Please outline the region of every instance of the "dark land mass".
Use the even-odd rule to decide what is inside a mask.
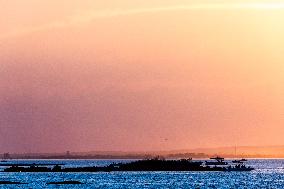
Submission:
[[[228,167],[208,166],[203,165],[205,162],[197,161],[193,161],[190,159],[173,160],[155,159],[140,160],[127,163],[114,163],[107,166],[98,167],[96,166],[88,167],[84,167],[64,168],[59,165],[55,165],[53,168],[41,166],[37,166],[33,165],[28,167],[18,166],[14,165],[5,169],[4,168],[4,172],[103,172],[124,171],[122,172],[129,171],[250,171],[254,169],[252,168],[241,165],[233,167],[229,166]]]
[[[16,182],[10,181],[0,181],[0,185],[13,184],[28,184],[26,183]]]
[[[31,163],[33,164],[29,163],[0,163],[0,167],[15,166],[49,166],[62,165],[66,165],[64,164],[56,164],[40,163]]]
[[[46,184],[54,184],[58,185],[69,184],[84,184],[82,182],[78,181],[64,181],[60,182],[50,182]]]

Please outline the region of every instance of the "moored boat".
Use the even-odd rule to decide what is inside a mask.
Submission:
[[[254,170],[254,168],[247,166],[239,164],[238,165],[232,166],[227,167],[225,170],[226,171],[240,171],[241,172],[250,171]]]
[[[242,159],[238,160],[233,160],[232,163],[243,163],[247,161],[247,159]]]
[[[224,158],[217,156],[218,157],[213,157],[209,159],[214,160],[216,161],[205,161],[205,165],[215,165],[213,166],[222,165],[228,165],[227,161],[226,163],[224,159]]]
[[[247,166],[244,164],[247,160],[245,159],[242,159],[238,160],[234,160],[231,162],[237,165],[227,167],[226,170],[227,171],[250,171],[254,170],[254,168]]]

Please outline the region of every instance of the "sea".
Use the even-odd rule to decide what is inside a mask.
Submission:
[[[158,189],[170,188],[174,189],[179,188],[192,188],[196,189],[211,188],[226,188],[230,189],[239,188],[284,188],[284,159],[249,159],[246,164],[255,168],[255,170],[248,172],[107,172],[85,173],[14,173],[0,172],[0,181],[9,181],[26,183],[27,184],[0,185],[0,188],[73,188],[81,189],[88,188],[107,188],[128,189],[145,188]],[[7,163],[22,163],[53,164],[65,164],[65,167],[103,166],[113,163],[122,163],[134,160],[12,160]],[[68,185],[46,184],[50,182],[72,181],[79,181],[83,184],[73,185]],[[0,171],[3,171],[4,167],[2,167],[0,162]]]

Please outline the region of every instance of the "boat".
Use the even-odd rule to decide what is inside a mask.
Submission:
[[[205,161],[205,165],[215,165],[213,166],[222,165],[228,165],[228,163],[224,161],[224,158],[218,156],[216,157],[209,158],[212,160],[217,160],[215,161]]]
[[[229,171],[238,171],[242,172],[246,171],[250,171],[254,170],[254,168],[247,166],[246,166],[243,164],[238,164],[234,166],[225,167],[227,168],[224,170]]]
[[[226,171],[250,171],[254,170],[254,168],[247,166],[244,164],[247,160],[248,159],[241,159],[239,160],[234,160],[231,162],[237,165],[233,166],[228,166],[226,169]]]
[[[243,163],[247,161],[247,159],[242,159],[238,160],[233,160],[232,163]]]

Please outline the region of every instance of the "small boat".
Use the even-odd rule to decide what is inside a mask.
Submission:
[[[244,163],[248,160],[244,159],[237,160],[231,161],[236,164],[234,165],[228,165],[228,162],[225,162],[224,158],[217,156],[217,157],[209,158],[216,161],[205,161],[205,165],[207,166],[211,166],[210,165],[215,167],[219,166],[218,168],[224,169],[221,171],[234,171],[243,172],[250,171],[254,170],[254,168],[247,166]]]
[[[245,159],[242,159],[238,160],[234,160],[231,162],[237,164],[234,166],[230,166],[226,168],[226,171],[250,171],[254,170],[254,168],[247,166],[244,164],[247,160]]]
[[[243,163],[247,161],[247,159],[242,159],[238,160],[233,160],[232,163]]]
[[[246,171],[250,171],[254,170],[254,168],[240,164],[238,164],[238,165],[226,167],[226,171],[239,171],[243,172]]]
[[[205,161],[205,165],[212,165],[216,166],[217,165],[227,165],[228,163],[224,161],[224,158],[218,156],[216,157],[209,158],[212,160],[217,160],[215,161]]]

